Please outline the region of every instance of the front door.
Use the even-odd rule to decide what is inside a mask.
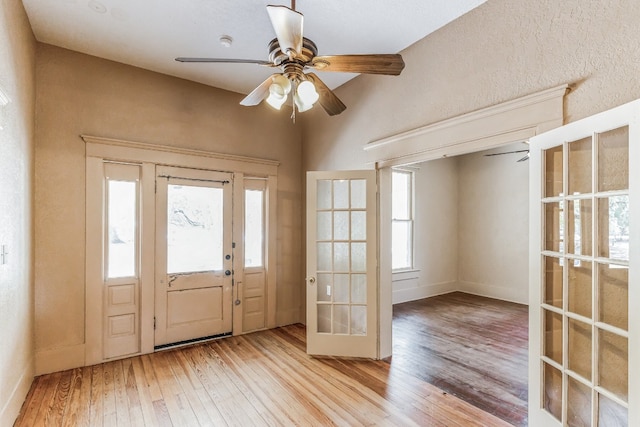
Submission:
[[[307,172],[307,350],[308,354],[374,358],[378,358],[377,296],[377,187],[375,170],[323,172]]]
[[[156,269],[155,300],[155,347],[229,333],[232,329],[232,239],[231,235],[232,197],[232,175],[227,173],[158,166],[156,181]]]

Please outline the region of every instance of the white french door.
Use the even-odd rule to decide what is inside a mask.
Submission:
[[[156,172],[156,263],[155,304],[155,347],[163,345],[232,332],[232,174],[217,172],[158,166]]]
[[[529,426],[619,426],[636,425],[634,421],[640,419],[640,249],[640,102],[636,101],[545,133],[531,140],[530,289]]]
[[[377,239],[377,187],[375,169],[359,171],[307,172],[307,350],[308,354],[373,358],[378,358]]]

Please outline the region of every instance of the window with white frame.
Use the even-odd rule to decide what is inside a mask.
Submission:
[[[405,270],[413,268],[413,223],[414,175],[412,171],[400,170],[392,170],[392,270]]]

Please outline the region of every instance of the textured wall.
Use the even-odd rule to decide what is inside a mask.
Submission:
[[[8,426],[13,424],[33,378],[34,368],[33,325],[33,277],[32,235],[33,139],[35,92],[35,42],[20,0],[5,0],[0,3],[0,88],[11,100],[7,106],[0,106],[0,245],[7,245],[8,262],[0,267],[0,425]]]
[[[617,0],[605,2],[574,0],[541,0],[533,2],[521,0],[491,0],[401,52],[407,66],[400,77],[360,76],[337,89],[336,93],[348,107],[340,116],[329,117],[319,108],[305,114],[303,162],[305,170],[357,169],[373,167],[365,163],[363,147],[368,142],[493,105],[565,83],[572,83],[573,89],[565,98],[565,118],[569,122],[609,109],[640,97],[640,62],[638,58],[638,23],[640,19],[640,2],[633,0]],[[508,282],[513,284],[511,299],[522,301],[522,283],[512,273],[502,272],[497,260],[488,259],[488,253],[480,250],[486,237],[473,231],[473,250],[463,245],[464,237],[472,226],[497,228],[493,218],[481,220],[470,217],[478,206],[463,200],[459,207],[470,210],[460,222],[460,280],[483,285],[495,279],[503,287]],[[521,275],[526,277],[526,256],[517,245],[518,260],[509,257],[509,263],[522,267]],[[504,214],[504,221],[521,221],[522,214]],[[472,176],[460,177],[479,190]],[[467,185],[461,182],[460,189],[462,198]],[[501,296],[505,289],[496,289]]]
[[[633,0],[617,0],[605,2],[574,0],[541,0],[533,2],[521,0],[491,0],[403,51],[406,67],[400,77],[360,76],[335,91],[348,107],[340,116],[329,118],[320,108],[311,111],[304,122],[304,163],[306,169],[338,169],[365,168],[362,146],[368,142],[565,83],[574,83],[576,88],[566,97],[566,116],[568,121],[579,119],[640,97],[640,80],[636,78],[640,71],[637,50],[637,23],[640,19],[640,2]]]
[[[241,95],[77,53],[48,45],[39,44],[37,52],[37,107],[35,177],[35,259],[36,351],[84,344],[84,308],[85,146],[79,135],[84,134],[280,160],[278,187],[278,246],[279,262],[277,274],[277,319],[282,324],[299,321],[304,282],[301,276],[300,236],[301,196],[300,166],[301,148],[299,128],[293,126],[288,118],[263,106],[250,109],[238,105]]]

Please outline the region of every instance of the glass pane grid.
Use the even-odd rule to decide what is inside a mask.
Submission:
[[[344,335],[366,335],[366,181],[358,178],[353,180],[330,180],[318,181],[318,189],[316,215],[317,222],[316,233],[317,257],[317,302],[318,332],[323,334]]]
[[[591,137],[568,143],[545,151],[545,186],[542,200],[544,237],[541,250],[543,256],[542,309],[543,329],[542,351],[543,409],[567,425],[627,425],[628,371],[628,195],[628,170],[621,173],[615,169],[613,158],[626,165],[628,161],[627,140],[621,143],[618,130],[609,132],[617,139],[605,147],[599,137],[594,148]],[[604,155],[599,153],[604,147],[610,150]]]

